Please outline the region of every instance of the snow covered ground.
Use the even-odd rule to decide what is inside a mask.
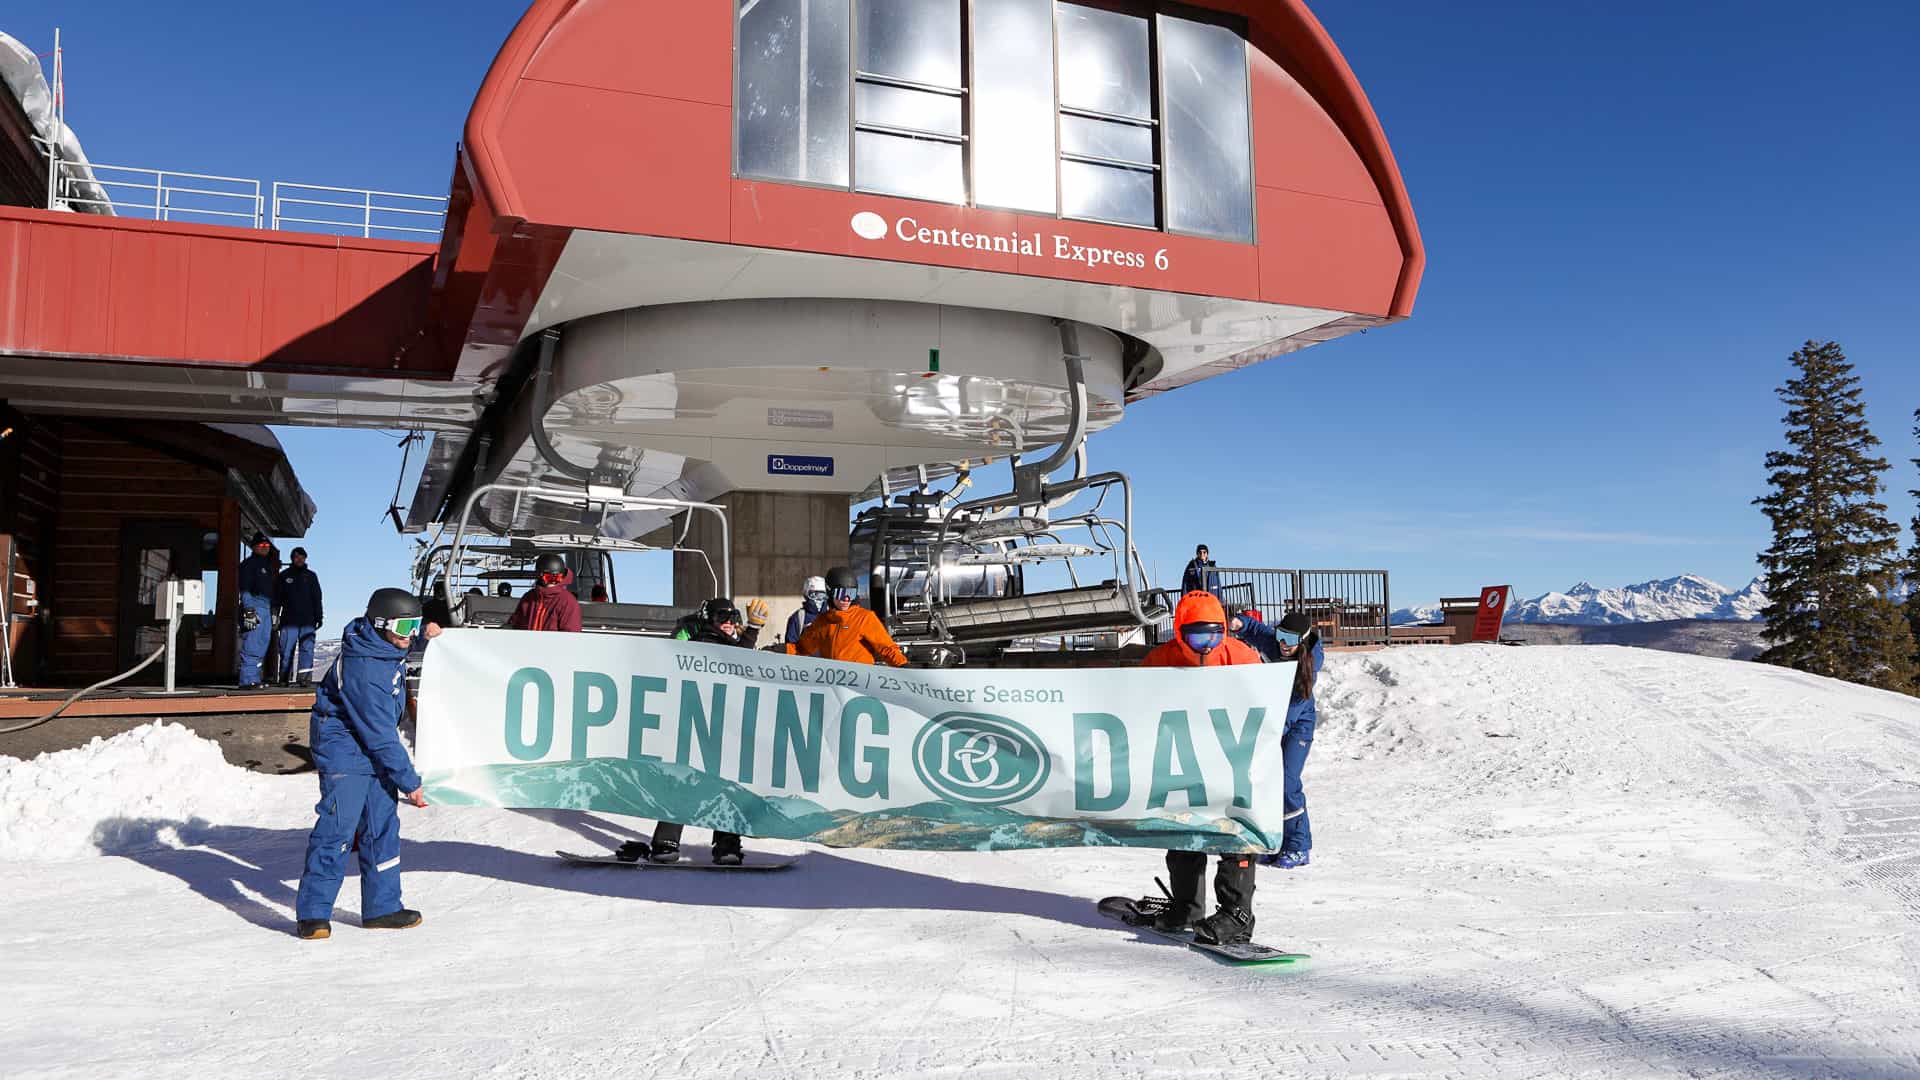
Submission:
[[[403,808],[407,900],[427,913],[423,928],[395,934],[359,930],[350,880],[332,941],[303,943],[288,935],[292,892],[314,795],[312,778],[255,776],[227,766],[180,729],[148,729],[32,763],[0,759],[0,1056],[7,1076],[1053,1076],[1916,1076],[1920,1059],[1920,701],[1755,665],[1630,649],[1458,647],[1335,656],[1321,685],[1323,720],[1307,776],[1317,844],[1310,869],[1261,872],[1258,938],[1314,955],[1297,968],[1235,969],[1097,918],[1095,898],[1152,890],[1156,855],[1115,849],[973,854],[811,850],[797,869],[769,875],[565,869],[550,850],[610,844],[644,823],[579,813]]]

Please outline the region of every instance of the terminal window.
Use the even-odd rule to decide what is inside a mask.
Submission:
[[[1239,23],[1187,7],[1140,0],[737,0],[735,171],[748,176],[1142,227],[1243,242],[1253,239],[1251,138],[1246,43]]]

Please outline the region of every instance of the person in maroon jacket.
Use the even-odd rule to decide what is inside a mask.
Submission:
[[[554,554],[541,555],[536,564],[537,579],[535,587],[522,598],[507,624],[512,629],[578,632],[582,630],[582,617],[578,600],[569,589],[573,576],[561,556]]]

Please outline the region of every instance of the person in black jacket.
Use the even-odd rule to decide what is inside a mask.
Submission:
[[[719,597],[705,602],[694,615],[683,620],[673,636],[677,640],[754,649],[769,614],[769,607],[763,599],[750,601],[745,616],[729,598]],[[657,823],[650,841],[635,840],[624,843],[614,854],[623,861],[634,862],[644,858],[656,863],[678,862],[684,824],[662,821]],[[737,834],[716,830],[713,834],[711,853],[713,862],[725,866],[737,866],[743,862],[742,838]]]
[[[241,633],[237,679],[240,689],[256,689],[263,685],[261,665],[271,644],[271,625],[277,566],[272,556],[273,544],[264,534],[256,533],[251,541],[252,553],[238,567],[239,618]]]
[[[1215,564],[1206,545],[1197,545],[1195,557],[1187,564],[1183,574],[1182,593],[1201,591],[1218,594],[1218,575]]]
[[[302,687],[311,686],[315,640],[318,629],[324,624],[322,590],[316,574],[307,566],[307,551],[302,547],[295,547],[291,553],[291,564],[281,572],[278,578],[275,597],[279,612],[279,679],[282,685],[297,684]]]

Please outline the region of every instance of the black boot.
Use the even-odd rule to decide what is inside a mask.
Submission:
[[[631,840],[623,843],[614,853],[616,858],[625,862],[636,862],[649,856],[651,852],[650,844],[644,840]]]
[[[1202,891],[1205,875],[1206,855],[1195,852],[1170,851],[1165,855],[1169,876],[1168,907],[1154,919],[1154,928],[1168,934],[1188,930],[1203,913]]]
[[[1252,856],[1222,856],[1216,871],[1214,886],[1218,908],[1212,915],[1194,924],[1195,941],[1205,944],[1236,944],[1250,941],[1254,925],[1251,903],[1257,876],[1257,869]]]
[[[685,826],[669,822],[658,822],[652,834],[650,860],[655,863],[670,863],[677,862],[680,856],[680,840]]]
[[[297,922],[296,934],[301,940],[316,940],[329,938],[331,932],[330,921],[322,919],[302,919]]]
[[[363,918],[362,923],[363,928],[374,929],[404,929],[418,926],[422,921],[422,914],[418,911],[404,908],[383,915],[370,918]]]
[[[744,858],[741,838],[738,834],[715,832],[713,836],[712,849],[712,860],[716,865],[733,866],[742,865]]]

